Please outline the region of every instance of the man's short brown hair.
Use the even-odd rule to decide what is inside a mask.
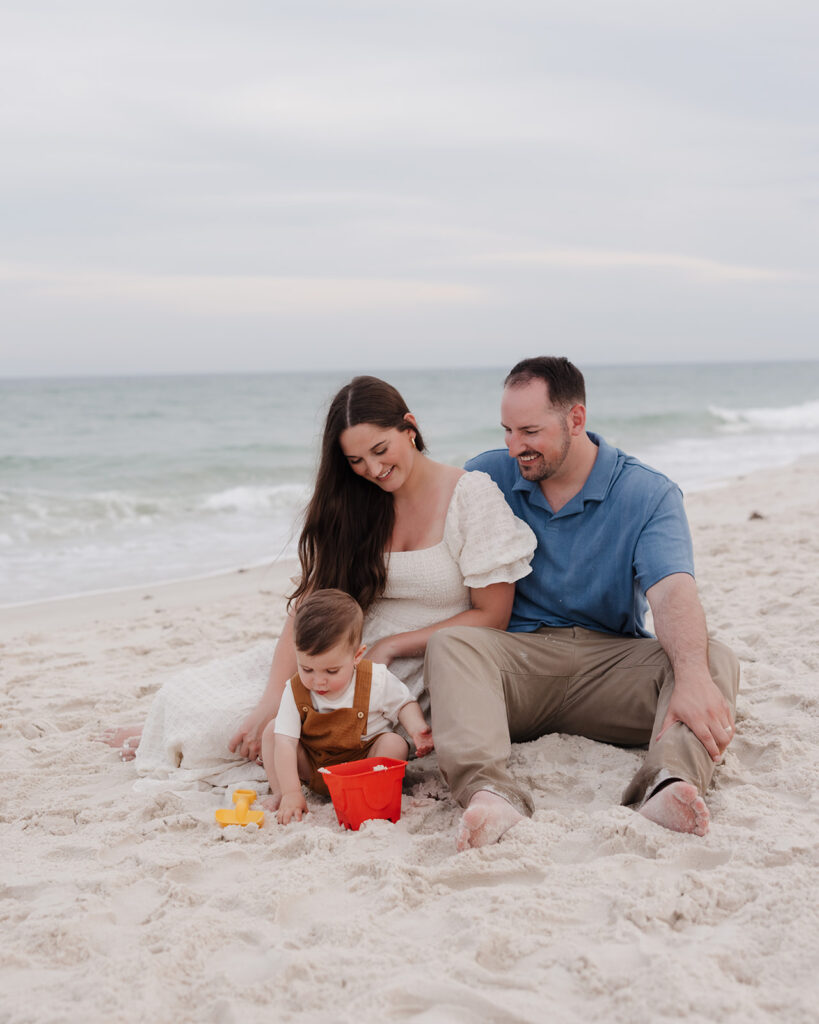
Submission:
[[[356,649],[360,646],[363,628],[363,612],[357,601],[345,592],[337,589],[323,589],[312,593],[299,604],[294,616],[294,639],[296,650],[310,656],[320,655],[345,640],[349,642],[351,648]]]
[[[553,406],[570,407],[578,403],[586,406],[585,382],[581,371],[565,357],[540,356],[522,360],[513,367],[504,381],[504,387],[514,388],[525,385],[536,379],[543,380],[547,386],[549,399]]]

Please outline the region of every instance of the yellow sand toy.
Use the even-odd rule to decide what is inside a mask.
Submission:
[[[222,827],[235,824],[242,826],[254,823],[261,827],[264,822],[264,812],[248,810],[257,797],[255,790],[245,789],[236,789],[232,797],[236,809],[219,809],[215,811],[215,819]]]

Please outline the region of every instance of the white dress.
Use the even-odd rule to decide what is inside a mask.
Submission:
[[[482,588],[498,582],[514,582],[528,574],[536,540],[528,526],[514,516],[498,488],[485,472],[466,472],[458,479],[446,516],[443,540],[431,548],[389,554],[388,577],[384,594],[368,613],[364,629],[364,642],[371,646],[379,638],[426,627],[470,608],[470,588]],[[264,692],[276,641],[260,643],[241,654],[182,671],[168,680],[154,698],[136,755],[137,772],[145,778],[172,780],[175,788],[200,783],[220,786],[266,779],[263,768],[232,755],[226,744]],[[423,657],[395,659],[389,667],[424,705]]]

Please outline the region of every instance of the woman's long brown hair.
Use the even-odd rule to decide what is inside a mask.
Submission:
[[[394,527],[394,507],[391,495],[354,473],[340,447],[340,436],[348,428],[364,423],[381,427],[414,432],[416,449],[423,452],[424,446],[420,432],[404,418],[409,409],[399,392],[386,382],[372,376],[358,376],[340,390],[330,404],[323,432],[319,465],[314,491],[306,510],[304,526],[299,540],[298,551],[301,567],[301,581],[288,600],[290,604],[312,591],[335,587],[353,596],[365,612],[383,594],[387,577],[385,552]]]

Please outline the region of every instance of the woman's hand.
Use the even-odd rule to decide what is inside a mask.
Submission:
[[[260,760],[262,735],[267,725],[276,717],[286,682],[296,672],[297,668],[293,638],[293,614],[289,613],[274,653],[266,687],[257,705],[246,717],[238,730],[231,738],[228,745],[229,749],[250,761]]]
[[[394,637],[386,637],[378,640],[365,652],[365,657],[371,661],[389,666],[394,659],[398,657],[393,641]]]
[[[510,619],[515,590],[514,584],[498,583],[482,588],[470,588],[471,607],[449,618],[420,629],[392,635],[378,639],[367,651],[366,656],[369,660],[389,666],[396,659],[423,657],[430,637],[441,628],[459,625],[482,626],[505,630]]]
[[[250,761],[257,760],[261,751],[261,743],[262,735],[267,724],[275,718],[275,711],[271,712],[269,705],[261,702],[245,719],[239,729],[229,741],[229,749]]]

